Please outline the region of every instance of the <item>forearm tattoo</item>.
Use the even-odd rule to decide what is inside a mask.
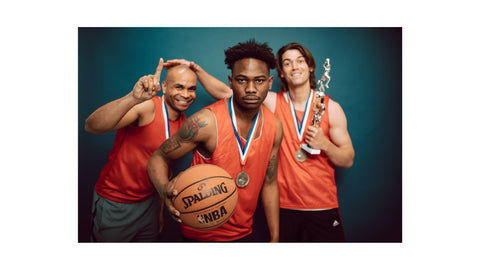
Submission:
[[[176,135],[175,133],[175,135],[166,140],[160,147],[160,149],[164,154],[168,154],[173,151],[179,148],[180,148],[180,144]]]
[[[268,178],[268,179],[272,179],[275,175],[277,171],[278,164],[277,157],[275,154],[269,161],[267,169],[266,174]]]

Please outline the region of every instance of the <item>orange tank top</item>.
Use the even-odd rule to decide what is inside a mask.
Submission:
[[[260,136],[252,141],[246,156],[244,171],[249,175],[250,180],[247,186],[243,188],[237,187],[238,193],[238,202],[234,213],[227,223],[218,228],[208,231],[201,231],[182,225],[181,228],[182,232],[185,237],[202,241],[233,241],[244,237],[252,233],[253,216],[256,209],[258,198],[262,188],[275,137],[276,129],[275,115],[267,109],[262,104],[261,109],[263,113],[263,125],[256,128],[261,130]],[[192,166],[199,164],[213,164],[224,168],[232,177],[234,182],[237,175],[242,171],[240,153],[236,141],[236,137],[227,105],[225,100],[220,100],[215,103],[206,107],[214,113],[217,125],[217,145],[215,150],[211,157],[207,159],[196,151],[193,154]]]
[[[147,162],[152,154],[166,139],[165,116],[161,97],[156,96],[152,99],[155,106],[155,116],[151,123],[141,127],[129,126],[117,130],[113,146],[109,154],[107,163],[102,169],[95,186],[96,192],[101,196],[110,200],[123,203],[131,203],[138,202],[154,193],[154,188],[149,178],[147,170]],[[179,120],[175,121],[168,120],[170,129],[170,135],[175,134],[186,118],[182,112]]]
[[[283,126],[283,140],[279,150],[278,169],[278,182],[280,197],[280,207],[286,209],[293,209],[310,210],[338,208],[337,189],[335,182],[335,168],[328,158],[323,152],[319,155],[308,155],[308,157],[304,162],[300,162],[295,159],[295,153],[304,141],[306,131],[300,141],[297,134],[297,124],[292,115],[290,101],[288,97],[288,92],[281,91],[277,94],[275,114],[281,121]],[[325,112],[322,117],[322,121],[320,126],[325,136],[330,140],[329,131],[329,125],[328,102],[330,97],[326,96],[324,102],[325,106]],[[307,126],[312,125],[313,112],[311,108],[308,112],[308,117],[305,119]],[[303,116],[304,112],[296,110],[297,118],[301,120]]]

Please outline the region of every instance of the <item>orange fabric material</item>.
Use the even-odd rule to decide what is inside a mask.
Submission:
[[[290,106],[290,101],[282,92],[277,93],[275,115],[281,120],[283,127],[283,140],[279,150],[278,169],[278,181],[280,197],[280,207],[286,209],[299,209],[306,210],[338,208],[337,190],[335,179],[335,168],[328,158],[323,152],[319,155],[308,155],[308,159],[301,163],[295,159],[295,153],[304,142],[306,131],[304,132],[302,141],[299,141],[296,130],[297,126],[293,119]],[[329,131],[329,125],[328,102],[330,97],[326,96],[324,102],[326,107],[320,126],[325,136],[330,140]],[[307,127],[312,125],[313,111],[310,109],[307,120]],[[304,112],[296,110],[297,117],[301,120]]]
[[[256,209],[258,198],[262,189],[269,160],[272,149],[276,131],[276,123],[274,115],[262,105],[263,117],[263,124],[260,137],[252,141],[246,157],[246,164],[244,170],[250,177],[249,183],[246,187],[242,188],[237,187],[238,193],[238,202],[234,213],[227,223],[218,228],[208,231],[199,231],[181,224],[181,229],[184,236],[191,239],[195,239],[201,241],[233,241],[244,237],[252,233],[253,216]],[[193,154],[192,166],[199,164],[213,164],[224,168],[232,177],[234,182],[237,175],[242,171],[241,166],[241,160],[232,123],[225,100],[221,100],[207,107],[215,114],[217,125],[217,145],[215,151],[209,159],[206,159],[195,150]],[[260,129],[259,125],[256,129]],[[243,144],[246,143],[244,139]]]
[[[113,146],[109,154],[107,163],[102,169],[95,186],[97,193],[104,198],[121,203],[132,203],[140,201],[152,194],[155,190],[149,178],[147,170],[147,162],[154,151],[166,140],[165,127],[165,123],[163,115],[161,97],[156,96],[152,99],[155,105],[155,115],[153,121],[147,125],[139,127],[129,126],[117,130]],[[178,121],[169,121],[170,129],[170,136],[175,133],[186,119],[185,115],[182,113]]]

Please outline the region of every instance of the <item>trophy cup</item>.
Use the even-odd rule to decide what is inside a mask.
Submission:
[[[318,88],[315,92],[314,100],[312,108],[313,112],[313,116],[312,123],[316,128],[319,128],[321,123],[321,119],[325,111],[324,96],[325,98],[325,87],[329,88],[328,84],[330,81],[330,76],[329,74],[331,67],[329,58],[327,58],[323,66],[324,68],[324,72],[320,80],[317,82]],[[310,148],[307,144],[301,144],[301,148],[310,154],[315,155],[320,154],[321,150],[319,149],[314,149]]]

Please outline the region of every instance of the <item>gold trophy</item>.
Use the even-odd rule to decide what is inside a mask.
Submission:
[[[326,96],[325,91],[325,87],[329,88],[330,77],[329,73],[331,69],[330,61],[327,57],[325,63],[323,64],[324,72],[320,80],[317,81],[318,88],[315,92],[314,102],[312,107],[313,113],[312,125],[318,128],[320,127],[321,119],[325,111],[324,97]],[[316,155],[320,154],[321,150],[319,149],[314,149],[310,148],[307,144],[301,144],[301,148],[307,152],[312,155]]]

